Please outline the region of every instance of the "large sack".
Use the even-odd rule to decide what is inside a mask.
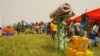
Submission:
[[[50,18],[55,18],[61,15],[68,14],[69,14],[70,11],[71,13],[71,6],[67,3],[65,3],[63,4],[56,9],[55,11],[50,14]]]

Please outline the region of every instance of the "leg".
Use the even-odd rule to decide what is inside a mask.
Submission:
[[[52,35],[53,40],[55,40],[56,31],[54,31],[53,30]]]

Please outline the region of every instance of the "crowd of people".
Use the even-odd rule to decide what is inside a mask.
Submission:
[[[89,23],[92,25],[87,24],[90,22],[83,22],[85,23],[84,27],[82,24],[84,23],[80,23],[76,21],[73,21],[73,23],[72,21],[70,25],[66,25],[68,26],[67,29],[67,37],[70,37],[74,35],[78,36],[82,36],[87,37],[90,39],[90,45],[92,42],[93,46],[96,46],[96,43],[100,43],[100,23],[98,22],[95,23],[91,22]]]
[[[50,39],[52,36],[52,39],[55,39],[56,34],[57,30],[57,23],[55,22],[50,23],[52,22],[45,23],[43,22],[30,23],[29,25],[26,21],[26,23],[23,21],[20,22],[18,22],[18,23],[13,25],[14,30],[17,31],[18,34],[22,33],[29,34],[27,33],[40,34],[47,34],[49,37]]]
[[[41,22],[42,23],[35,22],[37,23],[32,23],[28,24],[26,21],[26,23],[22,21],[21,22],[17,22],[19,23],[13,25],[14,30],[16,30],[18,34],[23,33],[37,33],[37,34],[41,33],[45,33],[46,29],[46,24]]]
[[[17,32],[18,34],[23,33],[30,33],[28,32],[35,34],[43,34],[44,33],[48,35],[49,37],[50,38],[54,40],[56,39],[57,32],[58,30],[58,26],[56,21],[51,22],[46,23],[42,22],[38,23],[39,22],[29,24],[24,22],[19,22],[15,25],[14,23],[14,28]],[[70,38],[74,35],[81,36],[85,36],[90,38],[88,39],[95,40],[96,42],[100,42],[100,23],[96,23],[91,26],[90,28],[87,26],[85,26],[89,24],[87,24],[83,26],[82,25],[82,24],[76,21],[72,21],[70,24],[66,23],[65,30],[66,30],[65,35],[66,33],[66,37]],[[88,30],[89,29],[91,30]]]

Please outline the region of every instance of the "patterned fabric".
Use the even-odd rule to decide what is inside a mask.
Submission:
[[[65,50],[67,46],[66,44],[66,40],[65,35],[66,34],[65,31],[65,26],[62,24],[64,23],[58,22],[58,30],[57,34],[58,38],[58,46],[59,50]]]

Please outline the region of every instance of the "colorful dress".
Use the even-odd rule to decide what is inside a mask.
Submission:
[[[58,38],[58,49],[61,50],[66,50],[67,44],[65,36],[66,35],[65,31],[65,27],[63,23],[59,21],[57,22],[58,26],[58,30],[57,34]]]

